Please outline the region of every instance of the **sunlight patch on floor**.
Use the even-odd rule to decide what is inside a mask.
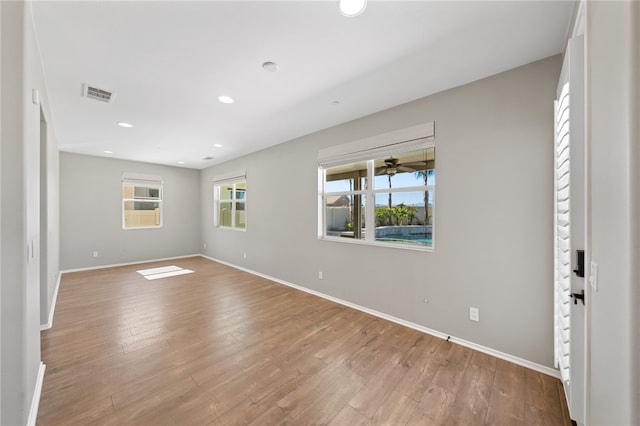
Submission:
[[[173,265],[170,266],[154,268],[136,271],[141,275],[147,280],[151,280],[193,273],[194,271],[186,269]]]

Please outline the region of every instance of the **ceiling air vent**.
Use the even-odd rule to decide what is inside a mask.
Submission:
[[[87,97],[87,98],[109,103],[112,101],[114,95],[113,92],[103,89],[98,88],[94,86],[87,84],[83,84],[83,96]]]

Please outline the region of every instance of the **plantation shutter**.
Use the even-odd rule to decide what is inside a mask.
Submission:
[[[555,362],[560,371],[562,380],[566,388],[569,389],[570,353],[571,267],[570,213],[570,171],[569,122],[569,83],[565,83],[562,88],[560,97],[555,103],[555,189],[554,193],[555,201],[554,229],[555,275],[554,285],[555,289],[554,305],[555,337]]]

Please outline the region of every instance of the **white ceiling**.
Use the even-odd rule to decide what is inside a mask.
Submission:
[[[61,151],[172,165],[200,169],[326,128],[562,52],[572,8],[571,1],[370,1],[364,13],[354,19],[339,15],[336,1],[235,1],[110,1],[34,2],[32,7],[52,111],[52,122]],[[84,82],[116,93],[110,104],[81,97]],[[261,69],[264,61],[278,62],[281,70],[274,74]],[[235,98],[235,104],[225,105],[216,99],[222,94]],[[116,126],[121,120],[135,125],[130,130]]]

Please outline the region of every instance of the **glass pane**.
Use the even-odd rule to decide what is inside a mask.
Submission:
[[[230,227],[232,224],[232,202],[220,202],[219,205],[218,217],[219,219],[219,226],[223,226]]]
[[[413,191],[411,192],[396,192],[380,194],[376,194],[375,213],[376,221],[375,240],[380,241],[427,246],[432,246],[433,191]]]
[[[137,198],[148,199],[160,199],[159,195],[160,191],[159,188],[154,188],[142,186],[135,186],[134,191],[134,198],[139,199]]]
[[[376,159],[374,162],[374,171],[375,175],[374,182],[375,189],[392,188],[402,188],[418,186],[430,185],[435,183],[435,148],[429,148],[427,149],[409,152]]]
[[[325,198],[326,212],[326,236],[336,236],[348,238],[365,239],[365,199],[364,195],[344,195],[342,196],[328,196]]]
[[[246,228],[246,214],[245,203],[243,202],[237,202],[236,207],[235,224],[236,228],[242,228],[242,229]]]
[[[123,184],[122,189],[122,198],[125,199],[130,199],[134,198],[134,186],[129,184]]]
[[[325,192],[338,192],[355,191],[365,189],[367,168],[366,162],[361,162],[352,164],[330,168],[326,170]]]
[[[123,199],[154,199],[159,200],[161,199],[160,192],[160,187],[149,186],[130,184],[123,184],[122,191],[122,195]]]
[[[160,226],[160,206],[158,202],[140,201],[126,201],[124,204],[124,210],[125,228]]]
[[[246,184],[247,183],[243,182],[235,185],[236,187],[236,199],[239,200],[244,200],[246,197]]]
[[[232,199],[233,189],[233,185],[223,185],[219,186],[219,199],[222,200],[230,200]]]

